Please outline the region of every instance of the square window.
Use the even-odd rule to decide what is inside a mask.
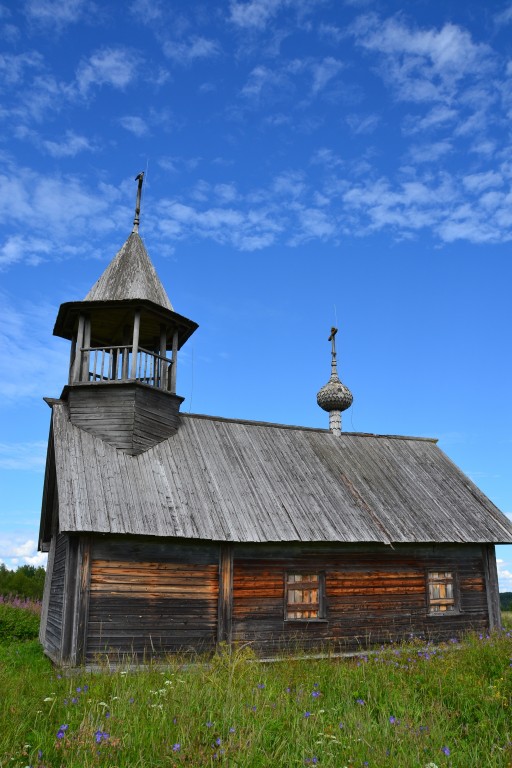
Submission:
[[[429,571],[427,576],[428,584],[428,610],[429,614],[441,614],[457,611],[454,573],[443,571]]]
[[[299,573],[295,572],[286,574],[285,589],[285,618],[288,620],[317,620],[324,618],[324,579],[323,574],[317,573]]]

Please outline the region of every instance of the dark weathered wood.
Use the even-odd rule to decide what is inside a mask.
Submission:
[[[233,640],[251,643],[264,654],[280,648],[309,647],[324,643],[347,649],[407,637],[412,634],[434,639],[457,635],[471,628],[482,629],[489,621],[483,581],[484,567],[480,545],[452,546],[413,546],[401,545],[392,550],[374,545],[347,545],[323,544],[309,549],[303,545],[244,545],[235,547],[233,582]],[[284,597],[285,584],[284,574],[288,572],[316,572],[325,572],[325,621],[285,620]],[[456,612],[428,615],[426,574],[427,570],[454,571],[457,575],[460,601]],[[308,603],[301,607],[307,611]]]
[[[45,650],[58,660],[62,660],[63,622],[64,596],[64,591],[67,555],[68,538],[65,534],[60,534],[56,537],[55,550],[55,554],[51,576],[50,589],[50,593],[47,616],[45,638]]]
[[[232,629],[233,586],[233,545],[229,543],[224,543],[220,545],[219,561],[219,591],[218,616],[217,641],[231,643]]]
[[[78,575],[78,583],[79,587],[76,605],[77,605],[75,619],[76,630],[74,648],[74,664],[80,664],[84,662],[87,637],[87,632],[89,616],[89,606],[91,563],[91,542],[90,537],[86,536],[81,538],[80,545],[80,569]]]
[[[76,613],[77,591],[77,578],[79,541],[77,535],[68,537],[68,542],[65,566],[65,575],[63,589],[63,618],[61,654],[61,658],[63,662],[74,662],[73,633]]]
[[[489,629],[501,629],[501,612],[499,598],[499,590],[497,569],[495,552],[495,548],[493,544],[482,545],[484,566],[485,582],[485,587],[489,619]]]
[[[113,658],[122,655],[142,656],[180,651],[202,652],[214,648],[217,639],[219,594],[219,545],[207,543],[177,542],[163,540],[114,538],[93,539],[91,555],[89,611],[88,616],[86,658],[93,661],[95,654],[105,654]]]

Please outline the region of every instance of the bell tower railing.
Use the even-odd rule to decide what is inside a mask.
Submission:
[[[165,356],[138,346],[134,349],[133,345],[102,347],[82,347],[78,350],[82,361],[74,368],[78,375],[74,377],[73,383],[94,383],[98,384],[111,382],[136,381],[157,388],[172,392],[173,377],[172,372],[173,361]]]

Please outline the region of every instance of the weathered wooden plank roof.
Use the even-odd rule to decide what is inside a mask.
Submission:
[[[109,301],[131,299],[145,299],[153,302],[172,311],[173,307],[148,255],[142,240],[137,233],[132,232],[124,244],[86,296],[84,301]]]
[[[61,531],[88,531],[249,542],[295,541],[310,542],[373,542],[392,543],[421,542],[512,543],[512,524],[431,440],[345,433],[338,437],[327,431],[181,414],[178,433],[138,456],[130,456],[70,423],[66,404],[60,403],[53,406],[53,433]]]

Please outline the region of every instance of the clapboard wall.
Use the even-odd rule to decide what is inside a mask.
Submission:
[[[66,535],[61,534],[54,537],[52,560],[52,569],[49,584],[49,593],[45,615],[45,620],[43,644],[47,653],[56,660],[60,660],[62,648],[64,623],[63,619],[65,586],[66,568],[68,549],[68,539]]]

